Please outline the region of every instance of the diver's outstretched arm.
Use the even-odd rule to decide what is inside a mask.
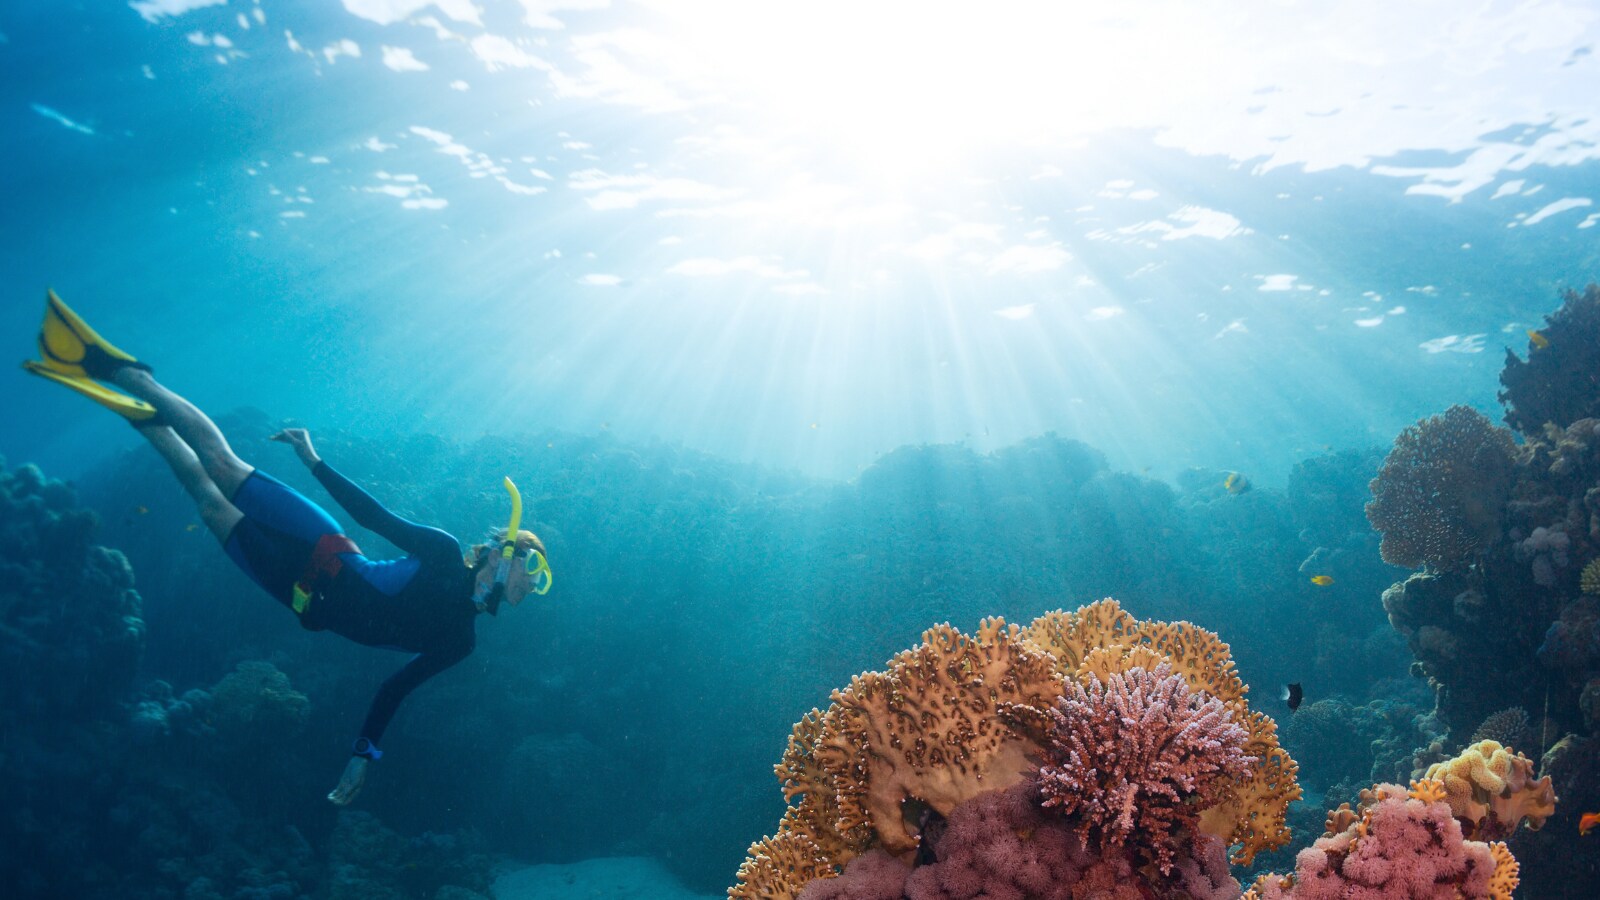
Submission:
[[[115,371],[113,383],[155,407],[161,421],[190,447],[206,474],[225,498],[231,498],[254,469],[235,455],[219,428],[201,411],[190,402],[157,382],[149,371],[132,366],[122,366]]]

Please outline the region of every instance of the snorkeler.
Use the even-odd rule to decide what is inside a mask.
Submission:
[[[160,454],[197,505],[202,520],[233,561],[262,588],[296,614],[304,628],[332,632],[368,646],[409,651],[417,655],[383,683],[374,698],[341,779],[327,798],[338,806],[348,804],[363,787],[369,763],[380,758],[379,741],[402,700],[420,684],[464,659],[475,649],[475,616],[550,590],[552,577],[541,540],[530,531],[519,530],[522,502],[512,481],[504,480],[514,508],[508,528],[495,533],[492,544],[478,545],[464,562],[457,539],[441,529],[417,524],[394,514],[319,458],[306,429],[288,427],[271,438],[289,445],[340,506],[360,524],[406,552],[404,558],[379,561],[366,557],[329,514],[308,498],[237,457],[216,425],[195,406],[157,382],[150,367],[106,342],[51,292],[39,338],[40,360],[23,363],[30,372],[77,391],[127,418]]]

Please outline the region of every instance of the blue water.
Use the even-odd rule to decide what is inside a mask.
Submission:
[[[1292,644],[1313,634],[1368,662],[1360,678],[1319,661],[1327,689],[1356,703],[1403,694],[1408,657],[1376,598],[1402,572],[1377,562],[1372,534],[1333,593],[1306,587],[1300,565],[1316,547],[1362,531],[1362,487],[1401,428],[1459,402],[1499,419],[1497,373],[1561,299],[1600,273],[1600,9],[1587,2],[1409,3],[793,4],[579,0],[146,0],[124,4],[0,0],[0,332],[25,359],[47,285],[226,427],[243,457],[315,491],[268,432],[288,420],[329,436],[327,456],[399,510],[473,539],[504,516],[498,478],[515,474],[551,547],[559,588],[547,602],[484,625],[470,670],[413,698],[396,730],[416,749],[394,755],[367,808],[399,842],[476,828],[483,856],[552,863],[615,855],[656,857],[699,892],[715,893],[782,810],[768,771],[798,715],[941,620],[1016,619],[1114,594],[1145,618],[1194,618],[1228,638],[1260,697],[1301,674]],[[212,689],[241,661],[269,660],[310,700],[293,742],[247,760],[258,781],[207,768],[202,742],[166,751],[165,784],[202,780],[215,808],[177,816],[155,788],[105,802],[178,835],[220,828],[240,847],[293,828],[307,846],[250,863],[173,838],[175,856],[213,853],[206,867],[147,866],[127,876],[139,896],[246,896],[249,864],[294,896],[348,896],[327,873],[344,821],[321,806],[352,722],[395,659],[300,631],[234,573],[135,433],[80,398],[14,371],[4,378],[0,458],[75,482],[102,522],[92,540],[128,553],[142,598],[143,656],[119,695],[77,721],[114,721],[155,682]],[[1256,491],[1223,508],[1227,472],[1246,473]],[[445,872],[467,852],[430,844],[429,872]],[[364,847],[361,864],[376,872],[401,850]],[[67,843],[37,852],[60,865],[87,852]]]

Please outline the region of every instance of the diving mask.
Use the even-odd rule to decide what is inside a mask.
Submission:
[[[553,583],[553,574],[543,553],[536,548],[529,548],[524,563],[528,579],[529,592],[542,596],[548,593]]]

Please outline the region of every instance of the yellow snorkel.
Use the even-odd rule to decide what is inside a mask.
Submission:
[[[503,485],[511,499],[512,511],[501,547],[493,581],[488,584],[479,583],[474,595],[474,601],[480,610],[495,615],[501,602],[507,599],[506,591],[520,539],[525,533],[533,545],[527,547],[526,571],[529,577],[527,592],[543,595],[548,592],[553,582],[553,577],[547,561],[537,544],[537,538],[530,533],[520,532],[523,507],[520,491],[509,477],[504,477]],[[511,601],[513,606],[523,598],[520,591]]]
[[[520,492],[512,480],[506,475],[503,484],[511,499],[512,510],[501,553],[501,559],[496,570],[495,583],[503,589],[509,577],[511,563],[514,558],[522,514],[522,500]]]

